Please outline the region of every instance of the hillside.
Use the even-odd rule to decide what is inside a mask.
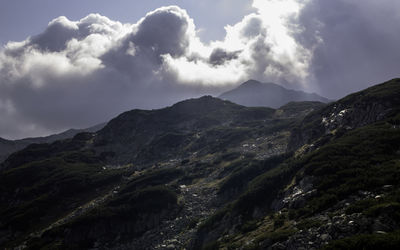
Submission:
[[[0,173],[0,216],[0,247],[26,247],[30,249],[306,249],[395,249],[399,246],[400,214],[400,111],[400,79],[393,79],[327,105],[316,102],[290,103],[279,108],[247,107],[207,96],[184,101],[163,109],[155,110],[133,110],[121,114],[96,133],[80,133],[73,138],[46,144],[34,144],[10,156],[3,164]]]
[[[112,120],[99,132],[94,140],[94,146],[97,150],[114,156],[109,159],[119,164],[133,162],[146,165],[165,160],[180,160],[191,157],[194,153],[200,157],[220,150],[226,147],[239,147],[243,141],[269,134],[290,124],[291,120],[276,119],[274,110],[267,108],[249,108],[208,96],[197,99],[193,99],[181,102],[167,108],[153,111],[135,110],[124,113]]]
[[[294,151],[294,155],[272,169],[268,169],[253,178],[248,178],[245,184],[247,188],[232,201],[217,212],[200,227],[195,246],[206,245],[233,248],[249,244],[254,249],[262,249],[273,246],[279,249],[297,249],[301,247],[308,247],[334,249],[372,249],[392,249],[399,245],[398,234],[400,219],[397,212],[400,174],[398,149],[400,150],[399,111],[400,78],[390,81],[348,96],[319,110],[310,113],[304,119],[292,132],[290,142],[295,144],[289,145],[289,151]],[[329,121],[332,127],[326,126],[326,118],[328,114],[333,118]],[[342,112],[344,107],[360,109]],[[308,139],[299,143],[299,134]],[[385,239],[398,239],[389,242]]]
[[[331,101],[326,98],[322,97],[314,93],[308,93],[301,91],[287,89],[279,85],[272,83],[263,83],[253,80],[249,80],[238,87],[234,89],[224,93],[219,96],[219,98],[237,103],[244,106],[253,107],[257,107],[257,106],[277,108],[290,102],[312,101],[316,101],[326,103]]]
[[[51,135],[43,137],[38,137],[28,138],[17,140],[7,140],[0,137],[0,162],[4,161],[9,155],[17,151],[22,149],[31,144],[36,143],[50,143],[59,140],[70,138],[74,136],[79,133],[86,132],[95,132],[99,130],[105,126],[105,122],[85,129],[70,129],[58,134]]]

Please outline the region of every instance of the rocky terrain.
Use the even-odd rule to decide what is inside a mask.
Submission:
[[[400,209],[400,79],[394,79],[328,104],[313,102],[289,103],[277,109],[258,107],[246,107],[208,96],[184,101],[160,110],[134,110],[126,112],[112,120],[100,131],[93,133],[81,133],[72,138],[47,144],[33,144],[13,154],[2,163],[0,174],[0,247],[7,249],[396,249],[399,245]]]

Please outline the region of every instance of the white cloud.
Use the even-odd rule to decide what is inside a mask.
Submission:
[[[257,12],[244,17],[242,21],[232,26],[226,26],[226,36],[224,40],[212,42],[209,46],[198,46],[201,50],[193,49],[183,57],[175,58],[164,56],[164,62],[169,70],[174,70],[178,77],[178,81],[182,83],[212,85],[236,84],[249,78],[254,78],[264,81],[273,81],[279,83],[295,82],[305,84],[308,77],[308,68],[312,53],[296,42],[291,34],[290,20],[296,19],[304,5],[295,0],[283,1],[272,0],[268,1],[262,1],[254,0],[253,5]],[[225,57],[220,60],[211,60],[216,50],[220,50],[220,55]],[[190,41],[196,41],[197,37],[192,37]],[[217,66],[215,62],[220,62]]]

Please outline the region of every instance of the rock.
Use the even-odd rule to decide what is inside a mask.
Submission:
[[[272,250],[285,250],[287,249],[285,245],[281,243],[278,242],[278,243],[273,244],[271,247]]]
[[[385,185],[384,184],[383,189],[386,189],[387,190],[392,188],[394,186],[392,185]]]
[[[329,241],[333,238],[328,234],[322,234],[320,237],[321,240],[324,241]]]

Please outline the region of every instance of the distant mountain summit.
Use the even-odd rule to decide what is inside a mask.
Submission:
[[[310,93],[288,89],[276,84],[272,83],[262,83],[255,80],[250,80],[245,82],[238,87],[234,89],[224,93],[219,96],[219,98],[231,101],[241,105],[248,106],[264,106],[268,107],[277,108],[290,102],[309,101],[317,101],[326,103],[330,101],[329,99],[325,98],[314,93]]]

